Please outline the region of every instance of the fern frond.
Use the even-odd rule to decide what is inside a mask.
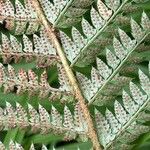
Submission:
[[[76,41],[73,40],[71,46],[69,45],[64,44],[65,41],[68,42],[68,38],[70,37],[66,37],[65,33],[61,33],[60,36],[61,36],[61,40],[64,41],[62,44],[64,48],[65,49],[72,49],[72,51],[70,50],[70,52],[66,51],[65,51],[72,66],[77,63],[78,59],[82,57],[83,57],[84,53],[89,47],[98,37],[105,29],[108,25],[114,18],[116,15],[122,8],[125,5],[126,1],[126,0],[121,3],[123,4],[120,4],[120,0],[116,1],[115,0],[116,4],[112,2],[113,3],[110,3],[109,2],[105,4],[100,0],[98,0],[97,3],[98,12],[93,6],[91,9],[91,19],[93,26],[86,20],[83,17],[81,23],[83,31],[86,37],[85,39],[82,35],[81,35],[85,42],[83,46],[76,45]],[[105,5],[109,3],[110,5],[109,6]],[[72,34],[72,37],[74,37],[74,34]],[[73,58],[70,57],[73,56]]]
[[[37,16],[30,0],[25,0],[25,6],[23,6],[21,2],[18,0],[15,1],[15,8],[13,5],[11,1],[9,0],[1,0],[0,5],[0,21],[5,24],[5,27],[10,30],[14,31],[15,34],[18,35],[25,33],[28,34],[32,34],[38,31],[40,24],[38,20]]]
[[[39,97],[43,98],[45,97],[49,97],[50,92],[51,94],[50,99],[56,96],[58,96],[66,93],[66,95],[71,95],[71,89],[69,85],[70,85],[68,81],[65,77],[66,76],[64,71],[62,67],[59,64],[58,68],[60,83],[60,87],[57,89],[50,86],[47,80],[47,74],[45,70],[41,75],[39,79],[38,78],[38,77],[32,70],[28,70],[28,73],[27,73],[22,69],[19,70],[18,73],[16,73],[14,68],[10,65],[8,65],[7,71],[1,63],[0,66],[0,84],[4,89],[4,93],[9,92],[14,92],[15,90],[15,88],[17,88],[16,93],[18,94],[23,93],[27,91],[28,92],[30,96],[35,94],[38,93]],[[40,81],[37,80],[39,80],[40,78]]]
[[[0,77],[1,99],[7,95],[6,105],[2,100],[0,110],[0,131],[7,135],[3,141],[4,145],[0,142],[1,149],[28,149],[32,150],[36,149],[34,140],[37,136],[46,137],[46,134],[56,134],[66,140],[77,140],[86,141],[90,138],[93,149],[99,150],[103,149],[127,149],[134,146],[134,141],[143,133],[149,132],[150,92],[149,88],[150,86],[150,63],[149,61],[148,72],[145,67],[150,58],[148,54],[150,29],[150,20],[148,16],[147,6],[143,5],[137,4],[139,0],[132,1],[124,0],[51,0],[17,0],[13,1],[7,0],[0,0],[0,14],[1,32],[0,54],[2,58],[3,64],[0,63]],[[21,60],[30,61],[34,61],[35,58],[39,70],[31,70],[36,63],[28,64],[23,64],[26,70],[16,68],[22,68],[13,62],[17,63]],[[43,144],[48,143],[44,139],[39,142],[38,148],[45,150],[49,148]],[[23,136],[26,134],[35,134],[31,138],[23,140]],[[140,23],[134,19],[142,18]],[[33,102],[25,102],[32,98]],[[15,140],[24,145],[13,142]],[[143,13],[139,7],[144,8]],[[92,65],[88,66],[90,62],[94,62]],[[14,101],[14,106],[13,104],[7,101]],[[99,54],[99,49],[104,50]],[[51,148],[55,149],[52,142]],[[63,102],[74,102],[67,104]],[[83,71],[80,67],[84,66]],[[78,144],[75,148],[79,149]],[[44,99],[47,101],[38,101]],[[122,28],[126,28],[125,32]],[[63,108],[60,107],[64,103]],[[47,76],[52,73],[52,76]],[[19,98],[17,94],[20,94]]]
[[[119,28],[118,31],[120,39],[119,41],[116,37],[114,37],[113,42],[114,51],[110,50],[107,47],[106,50],[106,60],[107,64],[100,59],[98,57],[96,61],[97,63],[97,68],[96,70],[93,66],[92,68],[91,75],[91,80],[86,78],[84,75],[78,74],[77,73],[77,78],[78,76],[81,87],[81,88],[85,96],[89,102],[90,103],[91,103],[97,99],[99,95],[103,90],[109,83],[113,78],[120,70],[120,69],[124,64],[130,56],[132,53],[139,45],[149,34],[149,25],[150,21],[144,12],[143,11],[141,22],[141,27],[142,25],[143,29],[132,19],[131,20],[131,24],[132,34],[134,38],[134,40],[131,39],[123,30]],[[88,94],[91,93],[90,96],[87,96],[86,93]],[[84,81],[87,80],[87,82]]]
[[[48,0],[40,0],[40,3],[49,22],[50,22],[56,26],[63,27],[67,27],[73,25],[75,23],[80,21],[79,17],[80,17],[88,10],[86,9],[92,2],[92,0],[83,0],[85,1],[76,0],[78,1],[68,0],[69,1],[65,0],[60,1],[58,0],[54,0],[53,3]]]
[[[56,62],[59,62],[59,58],[56,53],[56,51],[48,40],[47,36],[46,35],[46,29],[45,31],[44,29],[40,31],[40,37],[35,34],[33,36],[33,44],[32,41],[25,35],[23,35],[23,39],[22,43],[14,36],[10,34],[10,38],[9,38],[4,34],[2,32],[2,43],[0,46],[0,54],[2,57],[4,65],[9,63],[13,60],[17,63],[19,63],[17,62],[23,58],[27,60],[25,61],[30,61],[34,59],[32,58],[36,58],[37,66],[39,67],[43,67],[48,66],[54,64],[56,64]]]
[[[141,134],[146,132],[149,131],[149,127],[145,125],[138,121],[140,120],[138,116],[143,115],[143,111],[146,107],[149,102],[150,95],[148,87],[150,83],[148,76],[144,74],[140,69],[139,72],[139,77],[141,86],[137,86],[134,82],[130,82],[130,96],[124,89],[122,95],[122,99],[123,103],[122,104],[120,103],[116,100],[114,104],[114,108],[115,114],[114,116],[113,113],[107,109],[105,115],[102,115],[97,109],[95,113],[96,114],[95,119],[96,119],[97,129],[99,133],[100,140],[104,147],[107,149],[111,146],[112,146],[113,142],[117,143],[118,139],[122,144],[127,144],[131,142]],[[125,136],[123,141],[121,136]],[[145,122],[150,120],[148,120],[146,118]],[[131,138],[128,137],[130,136]]]
[[[21,129],[25,129],[30,128],[33,133],[37,132],[41,132],[42,134],[53,133],[58,134],[62,134],[64,135],[64,139],[67,140],[74,139],[77,135],[86,136],[87,132],[87,125],[84,119],[82,117],[82,119],[72,114],[67,106],[64,107],[64,113],[63,115],[59,113],[57,109],[53,106],[52,106],[50,115],[45,108],[41,105],[38,106],[38,110],[34,109],[32,105],[28,104],[28,111],[27,111],[18,103],[16,103],[16,108],[11,105],[10,103],[6,102],[6,108],[0,108],[1,118],[0,122],[1,128],[1,130],[8,130],[17,127]],[[82,111],[81,111],[79,106],[77,102],[75,109],[73,113],[82,115]],[[81,122],[85,122],[82,125]]]

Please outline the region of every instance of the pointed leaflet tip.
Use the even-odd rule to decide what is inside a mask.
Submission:
[[[95,30],[86,19],[82,18],[82,23],[81,21],[83,32],[86,36],[88,38],[86,39],[90,39],[96,32],[96,28]]]
[[[42,150],[48,150],[46,146],[44,145],[42,145]]]
[[[121,124],[122,125],[123,125],[129,120],[129,116],[120,103],[116,100],[115,101],[114,105],[115,111],[115,115],[117,119]]]
[[[114,50],[116,54],[117,57],[121,60],[123,60],[127,54],[126,48],[125,50],[123,46],[118,39],[114,36],[113,40],[113,44]]]
[[[143,11],[141,20],[141,24],[144,30],[146,30],[150,31],[150,20],[145,12]]]
[[[122,93],[122,98],[124,106],[124,107],[126,110],[130,115],[131,116],[137,111],[138,107],[138,106],[134,101],[124,89]]]
[[[29,150],[35,150],[34,145],[33,143],[32,143]]]
[[[101,28],[104,24],[105,22],[101,17],[97,11],[92,7],[91,10],[90,14],[91,16],[92,23],[97,30]]]
[[[32,105],[28,103],[27,103],[29,111],[30,110],[34,109]]]
[[[61,115],[56,108],[52,105],[51,112],[51,123],[56,126],[61,127],[62,127],[62,116]]]
[[[139,68],[139,75],[140,83],[142,87],[142,88],[147,94],[148,96],[150,92],[149,87],[150,89],[150,80],[147,75],[145,75]]]
[[[6,108],[9,108],[13,106],[7,101],[6,102]]]
[[[70,62],[74,62],[73,61],[77,55],[78,55],[79,51],[76,44],[67,36],[64,32],[60,31],[60,35],[61,41],[63,47],[67,57]]]
[[[133,36],[136,40],[138,42],[141,40],[145,33],[143,32],[141,28],[136,21],[132,18],[131,17],[131,22],[130,20],[132,33]]]
[[[132,82],[130,82],[130,91],[132,95],[132,97],[134,100],[139,106],[139,107],[146,101],[147,97],[147,95],[146,95],[141,91],[137,85]]]
[[[94,113],[95,115],[99,113],[98,109],[96,108],[94,108]]]
[[[100,0],[97,1],[97,6],[99,13],[104,20],[108,20],[112,15],[113,11],[108,9],[104,3]]]
[[[126,48],[128,52],[131,51],[134,46],[135,46],[136,42],[135,40],[131,40],[131,39],[126,33],[126,32],[119,28],[118,29],[119,37],[120,37],[122,45]]]
[[[72,27],[72,37],[74,42],[78,45],[78,49],[76,50],[80,51],[80,50],[87,42],[87,41],[75,27]],[[78,52],[77,51],[77,53],[78,53]]]
[[[23,147],[20,145],[22,144],[20,144],[16,142],[15,141],[16,150],[23,150]]]
[[[110,52],[112,51],[106,48],[106,57],[108,65],[112,67],[113,70],[119,65],[120,61],[121,60],[117,59],[116,55],[112,52]]]
[[[65,104],[64,111],[64,119],[63,126],[70,129],[74,129],[74,124],[73,117],[70,110],[69,109]]]
[[[108,67],[109,66],[105,64],[107,63],[105,63],[100,59],[98,57],[96,58],[97,68],[98,70],[100,75],[106,80],[111,74],[112,73],[112,69]]]

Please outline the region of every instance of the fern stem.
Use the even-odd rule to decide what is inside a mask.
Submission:
[[[76,99],[79,101],[81,109],[82,109],[83,113],[88,125],[88,135],[91,140],[93,144],[94,149],[96,150],[100,150],[102,149],[99,143],[98,138],[98,137],[94,128],[94,125],[89,111],[87,106],[85,102],[85,100],[80,89],[78,85],[77,80],[74,75],[73,72],[68,63],[64,53],[58,40],[54,32],[54,30],[50,25],[46,18],[45,17],[38,1],[39,0],[34,0],[33,3],[38,15],[39,19],[47,31],[47,33],[54,46],[55,47],[60,58],[62,62],[64,68],[72,86],[74,90],[73,93],[75,93]]]
[[[62,12],[61,10],[61,12],[54,23],[54,27],[56,27],[61,19],[63,15],[64,15],[68,8],[69,6],[70,8],[71,3],[72,5],[73,0],[70,0],[67,4],[63,10]]]
[[[111,80],[118,72],[122,67],[126,61],[130,56],[132,53],[139,45],[150,33],[149,31],[148,33],[144,35],[142,39],[138,42],[137,43],[134,47],[128,54],[126,57],[119,65],[114,71],[111,75],[105,82],[94,96],[91,100],[90,99],[89,105],[93,103],[94,102],[96,98],[106,86],[109,82],[110,80],[111,82]]]
[[[108,149],[118,137],[119,135],[123,133],[126,129],[132,122],[133,120],[134,122],[134,120],[139,114],[146,106],[150,100],[149,98],[150,96],[148,96],[148,98],[145,102],[139,109],[130,119],[121,129],[117,134],[115,139],[108,144],[105,148],[106,149]]]
[[[115,11],[111,18],[107,21],[103,27],[91,38],[88,42],[81,50],[81,51],[74,60],[71,64],[70,66],[73,67],[77,62],[80,57],[81,52],[85,51],[94,41],[95,39],[96,41],[96,39],[106,28],[110,22],[114,19],[117,14],[122,8],[126,3],[128,0],[125,0],[117,10],[116,13]]]

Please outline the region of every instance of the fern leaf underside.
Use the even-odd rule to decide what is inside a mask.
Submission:
[[[50,30],[46,28],[42,22],[34,5],[35,1],[29,0],[17,0],[13,1],[7,0],[0,0],[0,34],[1,38],[0,43],[0,54],[1,58],[0,69],[0,84],[1,90],[7,96],[8,92],[19,96],[27,94],[23,104],[15,101],[9,103],[6,98],[2,101],[6,101],[5,106],[0,106],[0,129],[7,132],[9,137],[9,131],[16,129],[29,133],[44,135],[51,133],[62,136],[64,141],[76,139],[86,142],[89,138],[94,139],[90,133],[89,124],[85,112],[82,108],[87,108],[89,113],[89,117],[93,117],[90,123],[96,130],[100,145],[105,149],[115,150],[120,149],[132,149],[136,145],[134,142],[141,134],[149,132],[150,128],[147,123],[150,119],[149,115],[150,109],[150,65],[149,48],[150,26],[149,8],[143,6],[147,1],[139,1],[135,0],[131,2],[124,0],[99,0],[95,1],[91,0],[38,0],[39,4],[50,26]],[[51,29],[58,40],[67,60],[69,70],[73,70],[75,75],[71,78],[76,78],[80,89],[73,86],[63,64],[62,59],[57,50],[58,48],[52,35],[53,33],[49,36]],[[0,149],[21,150],[26,149],[24,143],[16,141],[11,136],[8,145],[2,137],[0,144]],[[26,69],[14,67],[23,62],[25,66],[30,62],[36,65],[31,69]],[[76,89],[83,94],[85,102],[85,107],[81,101],[77,102],[78,98],[76,94]],[[40,150],[49,150],[48,145],[44,143],[40,143]],[[38,105],[30,104],[30,101],[34,96],[37,100]],[[36,149],[36,146],[30,142],[28,148],[32,150]],[[43,103],[48,100],[49,106],[44,107]],[[50,148],[55,150],[54,142]],[[51,68],[57,71],[50,73]],[[61,104],[61,108],[57,108],[57,104]],[[135,13],[139,14],[136,17]],[[77,146],[78,150],[81,148]]]

